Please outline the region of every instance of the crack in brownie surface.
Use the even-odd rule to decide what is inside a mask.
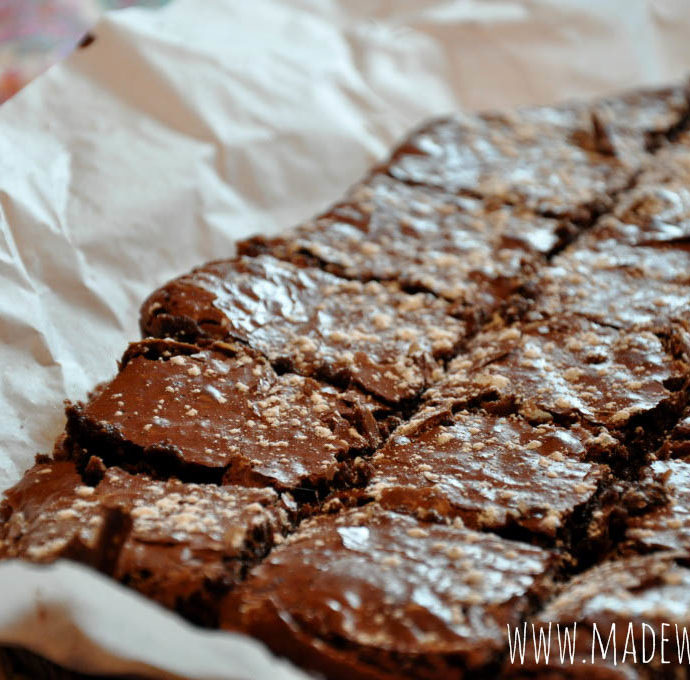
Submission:
[[[421,293],[411,295],[375,282],[346,281],[318,269],[303,268],[265,256],[254,258],[243,257],[204,266],[170,283],[152,295],[143,305],[141,326],[145,333],[156,336],[171,335],[193,340],[206,336],[239,340],[260,352],[274,365],[306,375],[344,384],[352,383],[375,396],[394,404],[414,399],[441,369],[441,361],[455,353],[466,335],[466,325],[449,315],[448,303]]]
[[[655,442],[678,417],[687,397],[688,367],[684,361],[674,358],[658,337],[649,331],[630,332],[599,325],[581,317],[565,316],[530,322],[521,322],[502,330],[490,330],[475,337],[470,344],[467,352],[450,363],[446,376],[425,394],[425,402],[432,404],[448,403],[455,409],[475,404],[500,412],[518,412],[531,423],[554,422],[563,424],[576,423],[598,429],[605,440],[613,435],[628,447],[628,452],[633,456],[637,448],[648,450],[647,442]],[[625,460],[625,448],[613,446],[608,449],[612,457],[605,461],[616,467],[634,466],[635,460]]]

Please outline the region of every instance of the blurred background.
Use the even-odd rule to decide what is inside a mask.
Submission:
[[[4,102],[31,80],[73,50],[104,11],[132,6],[160,7],[170,0],[0,0],[0,103]]]

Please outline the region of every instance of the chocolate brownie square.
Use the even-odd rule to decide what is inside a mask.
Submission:
[[[453,312],[462,318],[484,320],[496,310],[515,303],[511,298],[520,296],[546,255],[562,247],[574,237],[578,229],[566,220],[551,219],[505,205],[491,208],[476,199],[456,196],[428,187],[410,186],[382,174],[374,174],[351,190],[346,198],[318,217],[277,238],[267,239],[259,236],[240,243],[238,247],[241,253],[255,255],[266,252],[278,258],[319,266],[342,277],[358,280],[396,281],[406,290],[431,292],[454,303]]]
[[[685,319],[690,319],[690,250],[680,245],[645,247],[627,245],[616,234],[627,231],[625,225],[612,219],[601,222],[587,237],[553,259],[552,264],[541,271],[536,286],[540,293],[539,299],[531,313],[534,317],[567,314],[581,315],[602,324],[628,329],[664,329],[678,321],[683,325]]]
[[[35,464],[15,486],[7,490],[0,505],[0,558],[16,557],[39,563],[48,563],[60,558],[72,559],[89,565],[109,574],[113,572],[121,546],[129,530],[130,518],[115,507],[96,502],[93,498],[94,488],[85,484],[73,463],[64,461]]]
[[[631,171],[606,148],[602,151],[592,147],[596,145],[596,135],[590,119],[585,128],[562,126],[560,112],[554,109],[553,116],[558,122],[552,122],[546,110],[517,112],[513,115],[489,114],[476,116],[464,115],[433,121],[414,133],[394,152],[387,169],[392,176],[404,182],[433,186],[454,193],[466,194],[487,200],[514,204],[545,215],[565,217],[577,222],[586,223],[612,205],[611,195],[627,186]]]
[[[141,326],[144,334],[197,341],[201,338],[236,339],[262,353],[278,370],[289,370],[339,384],[352,384],[381,399],[396,404],[415,398],[440,370],[442,360],[452,356],[463,341],[467,330],[465,324],[449,315],[449,304],[428,294],[409,294],[376,282],[347,281],[315,268],[303,268],[266,256],[244,257],[209,264],[171,282],[151,295],[142,308]]]
[[[616,230],[615,236],[618,240],[634,245],[653,245],[659,243],[681,242],[690,238],[690,185],[685,180],[674,180],[648,183],[639,179],[636,187],[626,192],[620,197],[613,215],[622,226]],[[690,148],[688,154],[690,162]]]
[[[220,343],[204,348],[172,341],[152,340],[132,344],[125,354],[116,378],[102,387],[90,401],[69,406],[67,430],[76,456],[83,464],[94,451],[109,463],[164,476],[174,474],[188,481],[226,482],[252,486],[272,486],[280,490],[291,490],[308,499],[333,485],[349,482],[358,474],[357,456],[372,449],[381,439],[372,411],[358,397],[294,374],[278,375],[266,360],[242,346]]]
[[[528,637],[524,657],[517,651],[507,659],[503,675],[509,678],[593,678],[605,680],[683,678],[690,659],[690,596],[690,570],[684,557],[675,552],[663,552],[652,555],[632,557],[602,564],[577,576],[563,588],[562,592],[524,627]],[[540,648],[538,638],[535,646],[541,652],[538,659],[531,637],[532,622],[539,636],[540,629],[545,634]],[[551,645],[548,663],[544,659],[545,642]],[[566,628],[570,637],[567,643],[565,635]]]
[[[684,82],[670,87],[641,89],[598,99],[583,107],[591,111],[592,124],[599,149],[605,151],[607,147],[618,156],[625,159],[632,165],[642,159],[643,164],[650,159],[643,153],[648,150],[655,151],[666,144],[687,124],[690,107],[688,99],[688,83]]]
[[[373,457],[374,473],[366,492],[384,507],[442,521],[459,517],[468,528],[498,531],[503,534],[567,547],[579,556],[598,554],[610,546],[610,522],[622,527],[623,511],[621,500],[625,490],[614,482],[607,467],[584,460],[596,445],[594,435],[578,426],[568,429],[546,424],[534,427],[518,415],[500,416],[487,413],[462,411],[452,414],[427,409],[408,423],[399,427],[381,450]]]
[[[646,450],[661,437],[679,416],[687,397],[688,365],[670,352],[659,337],[648,331],[630,332],[597,324],[582,317],[564,316],[543,320],[518,323],[506,329],[493,329],[480,334],[471,341],[467,352],[450,363],[446,377],[426,393],[425,400],[430,404],[449,404],[454,410],[476,404],[499,413],[517,412],[534,424],[552,422],[565,425],[576,423],[588,428],[603,428],[604,440],[611,435],[637,450]],[[613,459],[608,461],[615,467],[621,463],[626,467],[629,463]],[[617,456],[621,449],[613,449]]]
[[[20,558],[37,562],[49,562],[65,557],[90,564],[166,606],[177,610],[197,622],[213,625],[216,619],[217,599],[243,576],[248,566],[263,556],[291,525],[291,502],[270,489],[254,489],[183,483],[177,480],[157,481],[143,475],[132,475],[118,468],[109,468],[96,486],[85,485],[72,462],[55,461],[34,466],[17,485],[8,491],[2,508],[5,520],[0,527],[0,556]],[[108,520],[115,512],[125,519],[116,527]],[[96,562],[90,558],[100,550],[109,559]]]
[[[628,186],[636,169],[648,158],[647,147],[657,147],[663,138],[686,120],[688,109],[684,86],[653,91],[623,94],[585,104],[577,103],[521,110],[511,114],[460,115],[431,122],[412,134],[394,153],[387,169],[392,176],[410,183],[435,186],[451,192],[463,193],[529,207],[534,211],[550,215],[563,215],[585,223],[612,206],[611,196]]]
[[[415,518],[386,511],[372,504],[334,516],[323,516],[306,521],[298,531],[269,555],[223,603],[221,626],[246,632],[264,641],[277,654],[290,657],[304,667],[335,679],[375,678],[460,679],[472,672],[491,677],[506,646],[506,625],[517,623],[552,591],[552,578],[560,563],[557,554],[530,545],[456,527],[421,522]]]

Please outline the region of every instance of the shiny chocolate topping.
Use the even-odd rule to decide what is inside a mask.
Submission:
[[[664,479],[668,502],[652,511],[629,520],[626,541],[628,546],[643,552],[661,550],[681,550],[690,555],[690,464],[684,460],[674,460],[670,461],[656,461],[650,467],[650,473]]]
[[[410,186],[383,174],[374,174],[352,189],[346,198],[315,219],[278,238],[272,239],[254,238],[239,244],[240,252],[251,254],[266,252],[282,259],[311,262],[345,278],[360,280],[396,280],[406,289],[428,291],[451,301],[483,307],[480,316],[488,316],[507,294],[520,289],[542,260],[541,256],[568,242],[575,234],[575,226],[566,221],[550,219],[504,205],[489,208],[480,201],[467,197],[460,197],[428,187]]]

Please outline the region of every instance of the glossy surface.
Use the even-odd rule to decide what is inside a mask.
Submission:
[[[440,367],[436,360],[452,355],[465,337],[465,325],[448,315],[448,304],[428,295],[403,293],[375,282],[365,284],[344,280],[316,269],[305,269],[265,256],[256,258],[240,258],[209,264],[172,282],[152,295],[142,307],[142,327],[147,334],[159,335],[173,329],[194,327],[188,334],[238,339],[264,354],[272,363],[287,366],[301,374],[356,384],[367,392],[391,402],[397,402],[415,397],[429,382]],[[170,317],[168,326],[161,328],[160,324],[166,315]]]
[[[623,245],[624,238],[614,239],[608,237],[614,233],[628,230],[608,222],[601,225],[600,234],[594,233],[587,236],[590,242],[594,241],[594,248],[573,248],[553,259],[551,266],[543,270],[537,284],[542,294],[536,306],[536,314],[551,316],[565,313],[582,315],[599,323],[627,329],[640,328],[660,328],[677,319],[689,318],[690,306],[690,280],[688,276],[690,261],[690,250],[670,247],[636,247]]]
[[[144,342],[131,345],[119,374],[85,405],[71,408],[68,428],[72,437],[82,446],[91,449],[94,442],[111,451],[116,458],[123,443],[134,447],[136,459],[149,460],[151,465],[164,464],[165,457],[174,459],[180,464],[216,470],[229,481],[247,483],[251,486],[266,484],[289,489],[308,483],[315,484],[332,480],[353,453],[372,445],[341,413],[359,412],[361,421],[374,419],[354,397],[294,374],[278,375],[265,360],[239,346],[218,347],[204,350],[172,341]]]
[[[245,564],[261,557],[290,525],[288,515],[277,493],[269,489],[251,489],[182,483],[176,480],[155,481],[143,475],[131,475],[117,468],[108,468],[102,481],[94,487],[84,484],[72,462],[54,462],[33,467],[20,483],[8,491],[3,509],[7,519],[0,527],[0,552],[3,557],[18,557],[38,562],[49,562],[61,557],[83,560],[88,557],[93,565],[171,608],[201,593],[211,584],[220,591],[239,579]],[[130,521],[117,527],[105,526],[105,517],[114,508],[120,509]],[[107,561],[97,560],[99,550],[110,553]]]
[[[428,184],[445,190],[521,205],[540,213],[563,216],[585,221],[591,218],[592,212],[610,206],[610,193],[625,186],[627,175],[625,167],[613,156],[589,150],[568,140],[563,129],[548,122],[524,120],[518,113],[515,118],[500,115],[474,118],[459,116],[434,122],[416,133],[394,155],[389,167],[392,176],[403,181]]]
[[[316,641],[337,638],[351,663],[366,661],[373,666],[406,677],[462,678],[462,668],[489,663],[505,645],[505,624],[517,621],[527,610],[531,598],[541,598],[547,593],[555,556],[545,550],[486,534],[421,522],[413,518],[386,512],[374,504],[332,517],[325,516],[308,522],[252,572],[243,587],[230,596],[224,610],[231,621],[239,615],[242,625],[252,632],[264,634],[267,645],[289,650],[291,639],[314,638],[314,657],[299,660],[318,669],[329,666],[328,650],[320,648]]]
[[[606,468],[579,460],[586,455],[585,446],[592,434],[579,429],[568,430],[547,425],[534,427],[518,416],[501,417],[483,413],[458,412],[438,425],[420,415],[411,423],[401,426],[373,459],[375,470],[368,490],[383,506],[420,515],[444,518],[461,517],[465,525],[475,528],[503,528],[516,525],[535,533],[554,538],[562,533],[577,510],[594,503],[597,491],[607,480]]]
[[[605,563],[577,576],[564,586],[562,591],[533,621],[538,631],[542,626],[545,634],[544,643],[549,637],[550,622],[552,652],[549,665],[545,664],[542,655],[540,663],[536,663],[531,641],[527,648],[524,669],[545,677],[610,679],[663,678],[684,677],[677,667],[680,653],[683,667],[688,665],[688,649],[686,641],[684,653],[677,644],[677,639],[683,644],[684,628],[690,626],[690,570],[678,563],[679,553],[667,553],[631,558]],[[566,651],[563,664],[558,661],[558,625],[561,630],[561,643]],[[563,632],[567,626],[574,644],[572,648],[567,646]],[[562,675],[547,675],[558,670]],[[568,654],[573,651],[573,662]],[[514,665],[510,670],[521,670]],[[577,627],[573,639],[574,623]]]
[[[577,104],[524,110],[511,114],[460,115],[432,122],[411,135],[393,155],[389,170],[391,175],[404,181],[431,185],[453,192],[466,193],[526,206],[540,213],[569,216],[586,221],[595,213],[611,206],[610,195],[626,187],[630,170],[639,166],[652,140],[649,133],[663,133],[684,118],[688,108],[682,86],[678,87],[605,99],[589,104]]]
[[[516,324],[510,328],[481,334],[472,342],[468,352],[450,363],[447,376],[426,394],[426,401],[466,404],[481,402],[505,409],[515,409],[531,422],[573,421],[606,427],[611,430],[624,430],[635,418],[649,414],[660,419],[666,410],[676,413],[684,400],[683,392],[669,390],[676,377],[683,383],[687,374],[687,366],[671,356],[657,336],[647,331],[631,333],[593,323],[581,317],[562,316],[555,319]]]
[[[629,521],[626,539],[628,546],[643,552],[655,550],[683,550],[690,555],[690,464],[684,460],[674,460],[672,461],[656,461],[651,466],[650,473],[664,479],[668,499],[667,503],[652,511]]]
[[[480,200],[459,197],[427,187],[409,186],[383,174],[374,174],[352,189],[346,198],[315,219],[276,239],[268,240],[258,237],[238,245],[241,252],[267,252],[284,259],[308,258],[335,274],[357,280],[396,280],[405,288],[430,292],[468,307],[474,306],[476,316],[486,318],[509,295],[518,291],[543,261],[542,257],[572,238],[577,229],[569,222],[544,218],[529,212],[498,205],[488,209]]]

